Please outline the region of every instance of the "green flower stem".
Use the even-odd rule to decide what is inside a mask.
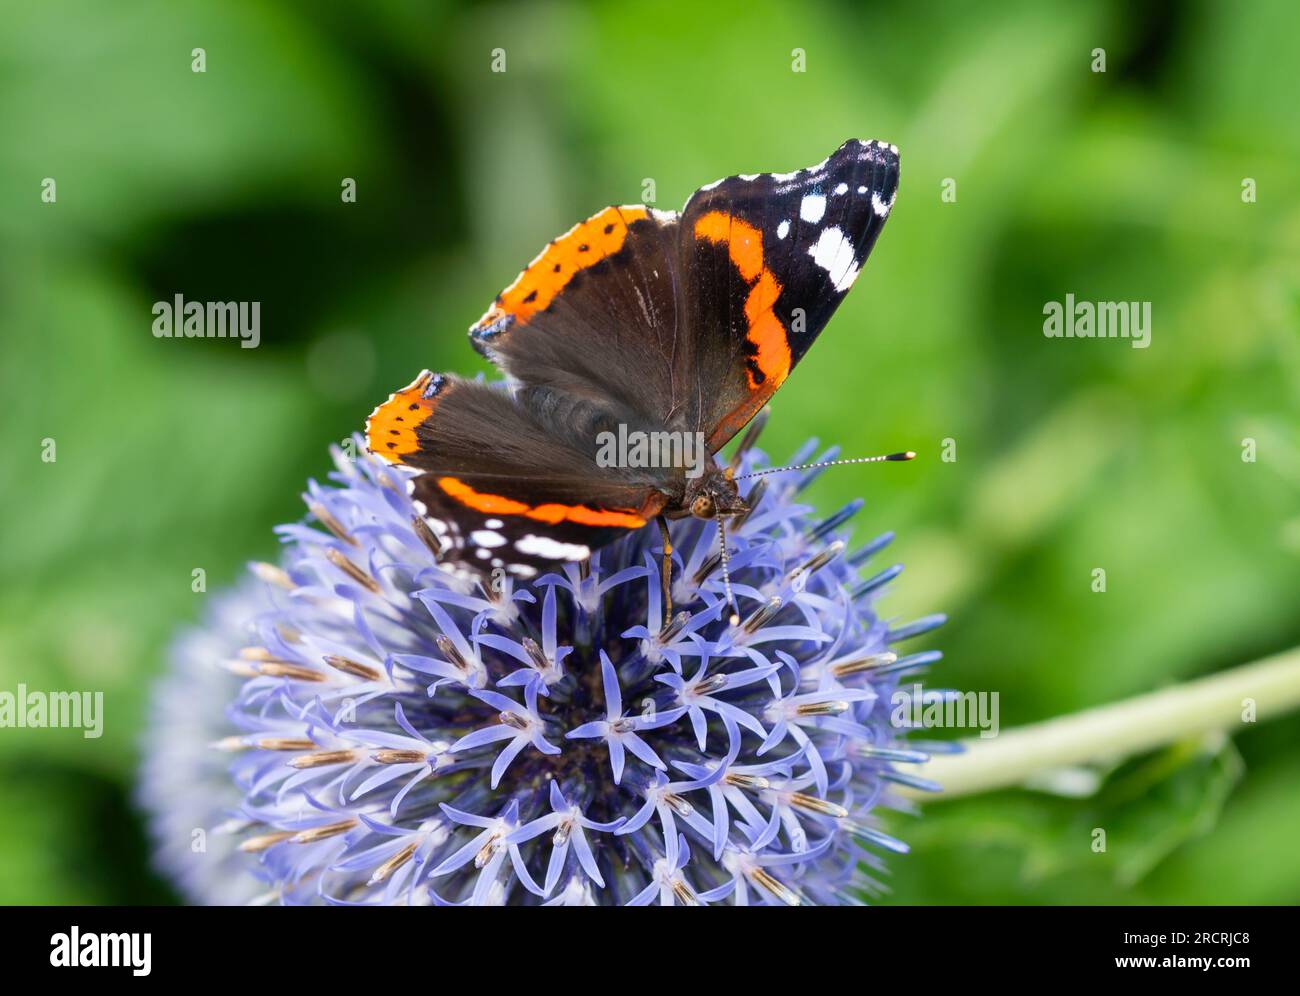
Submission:
[[[1187,738],[1218,731],[1230,732],[1244,724],[1250,700],[1254,703],[1254,719],[1261,720],[1300,706],[1300,647],[1275,656],[1135,698],[1007,731],[994,738],[966,740],[966,754],[937,756],[916,772],[945,786],[942,794],[910,793],[919,798],[943,799],[1020,785],[1032,777],[1054,769],[1100,762],[1113,762]]]

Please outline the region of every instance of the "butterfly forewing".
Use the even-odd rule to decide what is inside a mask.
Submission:
[[[711,450],[718,450],[764,406],[812,344],[855,281],[892,208],[899,177],[897,150],[887,144],[852,140],[816,166],[793,173],[730,177],[697,191],[688,202],[679,222],[681,269],[686,275],[685,295],[693,377],[709,386],[691,420],[708,434]]]

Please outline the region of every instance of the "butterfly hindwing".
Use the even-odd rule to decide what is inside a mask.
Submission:
[[[646,520],[636,512],[597,509],[587,505],[563,505],[564,513],[544,502],[540,507],[543,514],[540,519],[528,515],[539,507],[516,497],[476,489],[462,479],[424,474],[412,480],[411,495],[424,523],[438,540],[440,559],[485,573],[498,568],[518,577],[532,578],[540,571],[557,564],[585,559],[594,551],[644,525]],[[604,526],[571,518],[574,512],[590,513],[594,521],[608,522]]]
[[[498,566],[529,577],[543,564],[575,560],[645,524],[662,507],[662,496],[644,472],[599,467],[595,459],[594,425],[571,413],[552,425],[529,412],[502,387],[426,372],[375,410],[367,423],[368,448],[391,462],[422,471],[410,484],[417,511],[444,548],[444,559],[482,571]]]

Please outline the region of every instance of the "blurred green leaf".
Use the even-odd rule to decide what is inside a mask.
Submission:
[[[1039,903],[1124,902],[1153,869],[1184,845],[1211,832],[1243,774],[1241,758],[1230,739],[1217,737],[1180,743],[1128,762],[1105,774],[1096,792],[1081,800],[1025,790],[1005,791],[926,807],[924,819],[899,829],[915,848],[913,854],[895,868],[894,895],[904,902],[973,901],[986,888],[1002,901]],[[946,873],[959,884],[949,892],[940,882]],[[1193,901],[1214,902],[1212,893]]]

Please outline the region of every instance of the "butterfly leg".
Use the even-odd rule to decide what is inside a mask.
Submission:
[[[663,515],[658,515],[656,520],[660,530],[662,540],[661,585],[663,591],[664,611],[662,625],[666,627],[671,622],[672,616],[671,581],[672,557],[673,550],[667,521]]]

